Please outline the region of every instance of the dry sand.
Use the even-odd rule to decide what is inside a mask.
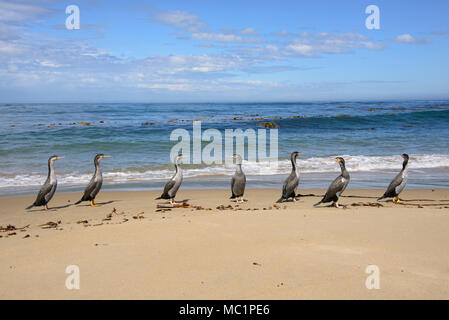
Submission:
[[[346,190],[345,195],[357,195],[365,198],[343,197],[340,202],[347,205],[346,209],[312,207],[319,197],[302,197],[298,203],[289,202],[281,204],[279,209],[272,206],[280,194],[280,190],[255,189],[246,191],[248,202],[238,207],[228,199],[229,190],[180,190],[178,200],[189,199],[187,203],[213,209],[178,208],[163,212],[156,212],[156,204],[165,202],[153,200],[160,192],[101,192],[97,200],[103,206],[92,208],[85,204],[76,206],[72,205],[81,194],[56,194],[49,207],[61,207],[47,212],[39,208],[28,211],[24,209],[35,197],[0,198],[0,224],[4,229],[8,225],[27,228],[0,232],[0,298],[5,299],[86,299],[100,298],[175,299],[406,299],[424,298],[449,299],[449,190],[407,190],[400,196],[404,199],[426,199],[435,201],[413,201],[406,205],[395,205],[390,202],[380,202],[384,207],[373,207],[353,204],[376,203],[375,197],[381,194],[381,190]],[[77,265],[80,269],[80,290],[68,290],[64,284],[68,276],[65,272],[68,265]],[[364,272],[368,265],[378,265],[380,272],[380,289],[368,290],[364,284],[369,275]],[[46,230],[38,226],[51,221],[58,224]],[[322,194],[323,190],[300,190],[304,193]],[[234,209],[221,210],[216,207],[232,205]],[[111,213],[111,220],[103,220]]]

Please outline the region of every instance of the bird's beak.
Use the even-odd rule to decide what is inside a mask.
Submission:
[[[184,155],[179,155],[179,156],[181,159],[184,158]]]
[[[102,158],[109,158],[113,156],[107,155],[103,155]]]
[[[57,160],[66,158],[64,157],[66,156],[61,156],[60,158],[59,155],[56,159]]]
[[[234,154],[233,156],[232,154],[232,158],[236,159],[234,158],[238,157]]]
[[[303,153],[298,152],[297,155],[303,155]]]
[[[337,162],[341,161],[337,158],[333,159]]]

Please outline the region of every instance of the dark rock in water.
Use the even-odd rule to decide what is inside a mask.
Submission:
[[[273,122],[267,121],[269,122],[263,122],[259,123],[259,126],[266,128],[277,128],[281,127],[277,124]]]

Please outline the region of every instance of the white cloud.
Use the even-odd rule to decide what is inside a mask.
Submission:
[[[365,41],[361,41],[363,42],[359,42],[360,47],[373,50],[382,50],[386,48],[386,47],[383,43],[377,42]]]
[[[177,39],[185,40],[190,39],[226,43],[261,43],[265,40],[257,38],[249,38],[246,36],[256,36],[260,33],[254,28],[249,27],[243,29],[223,28],[223,33],[216,33],[208,31],[208,26],[200,20],[198,16],[185,11],[166,11],[162,12],[159,12],[153,15],[153,20],[156,22],[189,32],[191,33],[190,38],[184,35],[178,35]],[[205,46],[203,41],[202,47]]]
[[[172,91],[192,91],[195,89],[191,85],[185,84],[162,83],[161,83],[151,83],[147,84],[138,84],[137,86],[138,88],[153,89],[164,89]]]
[[[416,41],[416,39],[412,36],[409,34],[403,34],[399,35],[394,39],[396,42],[409,43],[415,43]]]
[[[14,41],[6,41],[0,40],[0,54],[17,54],[23,52],[23,48],[18,44]]]
[[[9,22],[26,22],[34,18],[50,12],[49,10],[44,8],[33,5],[16,3],[5,1],[0,1],[0,21]]]
[[[306,38],[317,39],[338,40],[368,40],[369,38],[363,35],[354,33],[344,33],[340,34],[330,33],[325,32],[313,34],[305,32],[304,32],[300,34],[301,37]]]
[[[410,34],[402,34],[400,35],[399,35],[393,39],[394,41],[399,43],[414,44],[422,44],[426,43],[431,42],[431,39],[427,39],[421,38],[423,39],[417,39]]]
[[[290,32],[286,30],[282,30],[275,33],[275,36],[282,37],[292,37],[304,39],[311,39],[334,40],[370,40],[367,36],[355,33],[327,33],[329,32],[313,33],[306,32],[296,33]]]
[[[295,52],[305,56],[311,56],[313,55],[315,50],[313,46],[311,45],[300,43],[296,43],[286,46],[286,50],[289,51]]]
[[[224,27],[226,28],[222,28],[223,33],[228,34],[236,34],[246,36],[258,36],[259,34],[258,30],[250,27],[241,29],[236,29],[228,27]]]
[[[317,40],[301,39],[295,39],[285,46],[285,55],[297,55],[305,57],[318,57],[322,54],[344,54],[351,53],[353,49],[362,48],[372,50],[381,50],[386,48],[386,46],[379,42],[351,40],[350,38],[343,37],[341,38],[332,36],[334,37]]]
[[[200,40],[204,40],[216,42],[237,43],[259,43],[264,42],[264,40],[255,38],[243,38],[243,37],[232,34],[214,33],[208,33],[202,32],[204,33],[192,33],[191,38],[192,36],[192,39]]]
[[[241,42],[242,38],[238,36],[229,34],[224,34],[204,33],[193,33],[192,36],[193,39],[202,40],[206,40],[220,42]]]
[[[205,29],[206,25],[200,21],[199,17],[190,13],[183,11],[166,11],[164,12],[159,12],[154,15],[153,14],[153,18],[156,22],[171,26],[180,29],[186,30],[190,32],[198,32]]]
[[[246,29],[242,29],[238,32],[242,35],[257,35],[259,34],[257,30],[253,28],[244,28]]]
[[[97,79],[92,77],[87,77],[89,78],[82,78],[81,81],[87,83],[94,83],[98,81]]]
[[[55,63],[48,61],[40,61],[39,64],[44,67],[57,68],[61,67],[63,65]]]

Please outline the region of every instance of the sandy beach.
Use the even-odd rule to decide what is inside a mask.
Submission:
[[[229,200],[229,190],[180,190],[177,200],[188,200],[189,207],[166,210],[156,205],[170,206],[154,199],[160,192],[101,192],[97,200],[102,206],[92,208],[86,203],[76,206],[72,205],[81,194],[56,194],[48,212],[37,208],[27,211],[23,209],[35,199],[31,197],[0,198],[0,299],[270,299],[449,299],[449,191],[445,189],[427,190],[407,190],[400,196],[405,200],[412,200],[403,205],[376,201],[376,197],[382,194],[381,190],[347,190],[340,202],[347,208],[315,208],[311,205],[320,199],[315,196],[301,197],[299,203],[288,202],[273,206],[280,194],[280,190],[253,189],[246,192],[247,203],[237,205]],[[68,265],[77,265],[80,271],[80,290],[68,290],[65,285]],[[368,290],[364,284],[368,275],[364,270],[370,265],[378,266],[380,273],[380,289]],[[301,194],[323,194],[323,190],[300,190]]]

